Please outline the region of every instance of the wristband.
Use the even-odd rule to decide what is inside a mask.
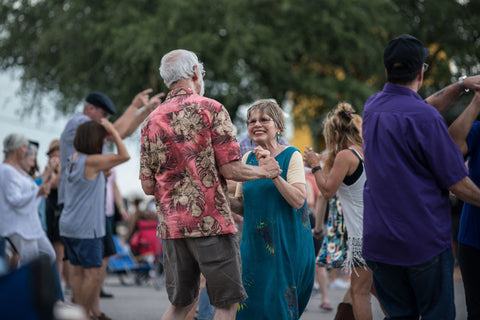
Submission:
[[[464,80],[468,77],[465,75],[460,77],[459,76],[458,81],[459,85],[462,91],[467,92],[469,92],[469,89],[465,88],[463,84]]]
[[[318,166],[314,166],[316,167],[312,168],[312,173],[316,173],[315,172],[322,169],[320,165]]]

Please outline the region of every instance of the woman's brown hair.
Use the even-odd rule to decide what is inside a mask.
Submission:
[[[101,154],[104,142],[106,135],[106,131],[104,127],[98,123],[94,121],[89,121],[80,125],[77,129],[76,134],[74,140],[74,146],[77,151],[86,154]]]
[[[362,120],[360,116],[356,114],[354,109],[349,103],[341,102],[336,107],[326,118],[324,124],[324,129],[323,133],[325,138],[326,144],[328,151],[327,157],[325,163],[325,169],[328,173],[333,166],[333,164],[337,154],[342,150],[346,149],[350,145],[355,145],[362,149],[363,147],[363,141],[361,133],[361,128]]]

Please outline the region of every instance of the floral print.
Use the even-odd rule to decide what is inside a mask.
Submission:
[[[225,180],[220,176],[218,168],[222,165],[241,158],[240,148],[233,133],[233,126],[227,111],[222,105],[214,100],[196,95],[190,89],[182,88],[170,92],[164,102],[143,123],[141,131],[140,179],[155,181],[155,196],[159,223],[157,229],[158,236],[164,239],[170,239],[190,237],[200,237],[232,233],[236,232],[229,205]]]

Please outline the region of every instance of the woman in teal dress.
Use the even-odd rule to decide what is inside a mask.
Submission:
[[[245,182],[237,186],[236,199],[243,198],[243,206],[244,222],[240,247],[242,262],[242,272],[243,284],[249,297],[238,305],[237,319],[299,319],[309,301],[314,281],[315,263],[312,236],[306,203],[305,175],[302,156],[297,148],[280,145],[278,141],[285,126],[283,112],[275,102],[268,100],[259,100],[248,109],[247,124],[250,137],[258,146],[255,150],[244,155],[243,161],[251,165],[257,165],[266,157],[272,156],[277,160],[282,171],[281,175],[271,180],[267,179]]]

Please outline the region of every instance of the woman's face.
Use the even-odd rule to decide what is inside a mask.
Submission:
[[[258,110],[253,110],[247,120],[247,124],[248,132],[252,141],[253,141],[259,145],[264,145],[269,143],[275,140],[275,136],[277,129],[275,123],[271,117],[264,113],[262,113]]]
[[[29,144],[25,143],[13,151],[15,155],[15,157],[19,162],[23,160],[28,149],[28,145]]]
[[[20,165],[22,168],[23,169],[28,172],[35,166],[36,153],[32,153],[26,157],[24,157],[24,159],[20,161]]]

